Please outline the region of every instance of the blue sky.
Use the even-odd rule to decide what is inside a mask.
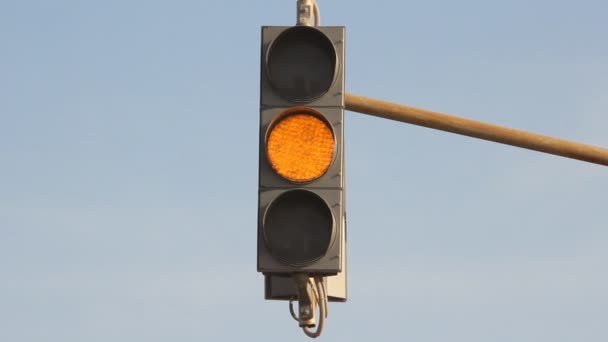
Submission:
[[[295,1],[22,1],[0,1],[0,337],[1,341],[156,341],[307,340],[289,316],[286,303],[263,301],[262,276],[255,271],[256,242],[260,25],[291,25],[295,20]],[[410,340],[415,341],[607,341],[608,289],[607,168],[348,112],[346,118],[349,302],[331,305],[324,341]],[[328,1],[319,0],[323,24],[347,26],[346,88],[351,92],[608,147],[608,20],[608,3],[599,0],[563,1]]]

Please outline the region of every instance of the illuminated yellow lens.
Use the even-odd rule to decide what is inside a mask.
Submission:
[[[314,115],[301,113],[296,113],[285,117],[273,126],[267,140],[267,155],[273,169],[281,176],[291,181],[298,182],[305,182],[313,180],[325,174],[332,162],[335,146],[333,133],[328,124]]]

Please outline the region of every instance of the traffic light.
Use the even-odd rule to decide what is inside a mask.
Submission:
[[[304,274],[310,277],[323,277],[336,275],[342,271],[345,259],[344,152],[343,136],[344,98],[344,27],[292,26],[288,27],[266,26],[262,28],[261,57],[259,163],[258,246],[257,269],[268,277],[287,277],[297,274]]]

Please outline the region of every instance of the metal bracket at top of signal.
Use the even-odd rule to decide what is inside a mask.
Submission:
[[[320,11],[318,6],[315,0],[297,0],[297,26],[320,26]]]

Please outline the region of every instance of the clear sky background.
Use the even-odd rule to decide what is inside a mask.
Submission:
[[[256,242],[260,25],[292,25],[295,21],[295,0],[251,1],[54,1],[0,1],[0,340],[13,342],[202,341],[307,341],[289,315],[287,303],[263,301],[263,275],[256,273]],[[331,305],[324,341],[552,341],[608,341],[608,168],[348,112],[346,119],[349,302]],[[355,93],[608,147],[608,2],[602,0],[424,1],[319,1],[323,24],[347,26],[347,90]]]

